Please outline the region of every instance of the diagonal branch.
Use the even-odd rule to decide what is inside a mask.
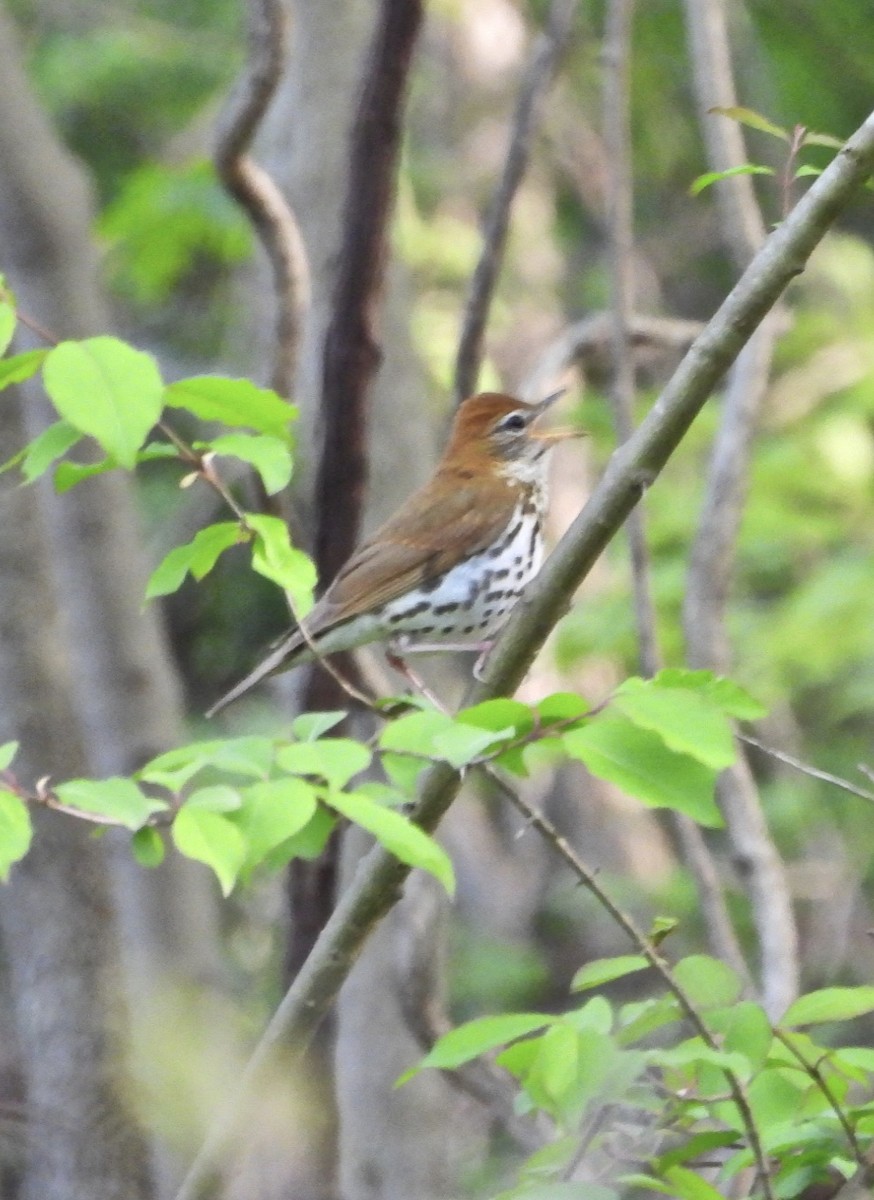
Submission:
[[[554,552],[528,598],[518,608],[491,661],[487,679],[473,689],[471,700],[477,701],[514,691],[550,630],[569,605],[572,594],[638,500],[642,489],[655,479],[727,368],[790,280],[802,270],[811,252],[874,168],[874,116],[873,112],[769,240],[699,337],[652,410],[633,436],[614,456],[586,506]],[[303,1053],[363,947],[368,935],[398,899],[409,869],[378,845],[362,860],[304,966],[279,1005],[240,1080],[238,1092],[204,1144],[176,1199],[201,1200],[207,1196],[225,1150],[238,1134],[246,1099],[257,1091],[280,1046],[292,1043],[298,1056]],[[437,764],[428,773],[412,816],[426,831],[434,830],[461,786],[459,776],[449,765]]]
[[[544,32],[539,35],[518,99],[513,120],[511,138],[502,175],[494,195],[484,228],[484,245],[472,279],[465,309],[455,368],[454,396],[456,405],[475,391],[483,354],[483,340],[492,298],[503,259],[512,202],[527,168],[544,98],[570,35],[577,0],[552,0]]]
[[[215,152],[216,168],[225,187],[246,212],[259,237],[271,264],[277,305],[276,328],[270,386],[286,398],[292,394],[303,320],[309,304],[310,281],[307,256],[295,215],[275,182],[254,160],[248,150],[279,84],[284,66],[287,22],[281,0],[249,0],[248,17],[249,61],[220,123]]]

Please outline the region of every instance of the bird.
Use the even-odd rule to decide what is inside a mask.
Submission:
[[[541,567],[543,556],[543,524],[548,502],[548,454],[556,441],[578,435],[576,431],[539,432],[534,427],[539,418],[563,393],[562,389],[531,405],[504,393],[486,392],[467,397],[457,408],[446,447],[429,481],[411,495],[387,522],[357,548],[302,623],[280,639],[261,662],[207,711],[209,718],[270,675],[372,642],[386,642],[391,663],[404,669],[403,656],[413,652],[456,650],[477,651],[479,667],[524,589]]]

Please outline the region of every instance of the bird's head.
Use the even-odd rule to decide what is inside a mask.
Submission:
[[[545,468],[548,451],[556,441],[579,435],[574,431],[539,432],[534,427],[540,416],[563,394],[564,390],[553,393],[538,403],[529,404],[502,393],[481,393],[468,398],[459,406],[454,421],[446,454],[447,460],[487,460],[503,474],[524,479],[531,471],[538,472]]]

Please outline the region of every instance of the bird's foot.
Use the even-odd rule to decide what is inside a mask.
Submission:
[[[404,656],[417,648],[408,645],[403,637],[398,637],[389,642],[385,650],[386,658],[390,666],[399,672],[407,681],[413,690],[422,696],[441,712],[446,712],[445,708],[420,677],[412,669]]]

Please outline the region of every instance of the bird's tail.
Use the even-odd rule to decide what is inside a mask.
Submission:
[[[244,694],[266,677],[281,670],[287,669],[294,665],[293,659],[296,651],[301,649],[305,644],[299,632],[295,631],[282,639],[254,669],[219,699],[205,714],[208,719]]]

